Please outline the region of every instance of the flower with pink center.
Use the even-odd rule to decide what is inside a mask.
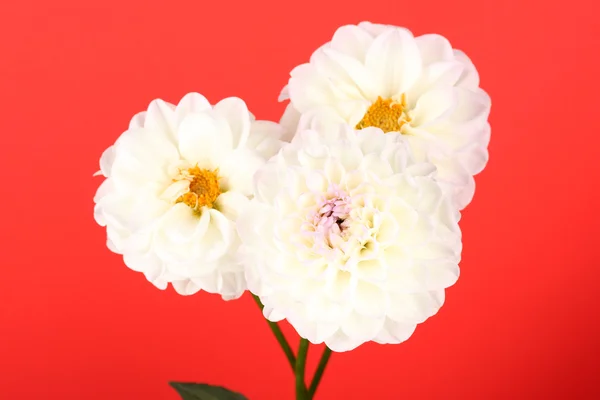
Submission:
[[[385,135],[380,129],[368,128],[358,132],[344,124],[334,129],[329,124],[326,129],[302,131],[255,174],[254,197],[239,218],[237,227],[242,244],[240,254],[245,266],[247,285],[263,302],[265,317],[272,321],[287,319],[303,337],[314,343],[326,343],[333,351],[348,351],[370,340],[380,343],[399,343],[410,337],[416,326],[435,314],[445,301],[444,289],[454,284],[458,277],[462,237],[458,225],[459,214],[435,178],[436,169],[431,163],[415,163],[408,144],[400,135]]]

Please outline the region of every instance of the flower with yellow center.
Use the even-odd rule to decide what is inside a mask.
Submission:
[[[106,177],[95,195],[95,218],[100,225],[106,226],[108,247],[113,251],[123,255],[125,264],[132,269],[143,273],[150,282],[163,290],[170,282],[178,293],[188,295],[201,290],[219,294],[226,299],[238,298],[246,288],[243,268],[237,255],[240,242],[235,229],[235,224],[239,213],[252,195],[252,177],[257,168],[279,150],[282,131],[278,124],[254,120],[243,101],[237,98],[225,99],[213,106],[199,93],[187,94],[176,106],[157,99],[144,111],[133,118],[128,129],[105,151],[100,160],[101,174]]]
[[[407,138],[417,159],[421,161],[431,161],[437,166],[439,183],[452,194],[456,208],[462,209],[469,203],[474,193],[474,176],[485,167],[488,157],[487,147],[490,137],[490,127],[487,121],[491,105],[490,98],[479,86],[479,75],[470,59],[462,52],[452,48],[448,40],[439,35],[431,34],[415,37],[405,28],[363,22],[357,25],[347,25],[336,30],[332,39],[314,52],[308,63],[300,65],[292,70],[288,84],[281,93],[280,100],[291,100],[280,122],[291,136],[297,130],[318,127],[330,122],[337,123],[344,122],[357,129],[376,127],[387,133],[402,134]]]

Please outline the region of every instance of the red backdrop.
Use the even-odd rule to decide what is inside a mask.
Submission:
[[[92,220],[93,194],[102,179],[93,177],[101,153],[126,127],[130,117],[157,96],[174,103],[188,91],[199,91],[214,102],[232,94],[246,99],[251,110],[261,119],[277,119],[284,107],[275,100],[292,67],[307,60],[313,49],[329,39],[337,26],[364,20],[408,26],[415,34],[439,32],[472,57],[493,100],[491,158],[487,169],[477,177],[477,194],[463,216],[464,248],[461,280],[449,290],[442,311],[419,328],[409,341],[397,346],[366,345],[350,353],[334,354],[316,399],[467,399],[598,398],[599,340],[597,289],[600,276],[598,249],[600,192],[598,113],[599,30],[595,1],[474,0],[394,2],[305,1],[183,2],[71,1],[57,0],[45,2],[3,2],[0,12],[0,197],[0,399],[178,399],[168,380],[193,380],[225,385],[244,393],[252,400],[293,398],[293,377],[282,354],[250,296],[228,303],[207,294],[184,297],[154,288],[105,248],[105,232]],[[286,331],[296,343],[295,333],[287,326]],[[317,353],[309,360],[314,370]]]

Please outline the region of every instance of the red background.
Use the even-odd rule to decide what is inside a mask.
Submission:
[[[292,67],[307,60],[312,50],[330,38],[338,25],[366,20],[407,26],[416,34],[439,32],[472,57],[493,100],[491,158],[487,169],[477,177],[477,194],[463,216],[464,248],[461,280],[448,291],[446,305],[404,344],[393,346],[369,345],[333,356],[316,399],[586,399],[600,396],[597,292],[600,275],[598,250],[600,191],[598,108],[599,30],[595,1],[474,0],[393,2],[306,1],[182,2],[71,1],[55,0],[46,3],[4,2],[0,8],[0,225],[0,399],[178,399],[168,380],[194,380],[230,386],[254,399],[292,399],[294,381],[282,354],[250,296],[228,303],[207,294],[184,297],[154,288],[105,248],[105,233],[92,219],[92,198],[101,178],[93,178],[101,152],[126,128],[130,117],[157,96],[176,103],[188,91],[199,91],[214,102],[232,94],[246,99],[252,111],[261,119],[277,119],[284,107],[275,100]],[[313,351],[310,366],[315,369],[317,351]]]

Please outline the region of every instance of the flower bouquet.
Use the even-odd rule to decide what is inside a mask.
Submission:
[[[290,101],[279,123],[255,119],[241,98],[227,98],[212,104],[199,93],[189,93],[175,105],[157,99],[133,117],[127,130],[101,156],[99,173],[106,178],[96,192],[94,216],[99,225],[106,227],[108,249],[122,255],[125,264],[162,290],[170,283],[180,295],[192,295],[202,290],[232,301],[249,289],[264,314],[295,375],[296,399],[313,399],[332,352],[347,352],[369,341],[385,344],[401,344],[413,334],[417,325],[436,314],[445,301],[445,289],[458,281],[461,250],[460,211],[471,202],[475,187],[473,176],[483,170],[488,158],[490,97],[479,87],[479,75],[469,58],[438,34],[415,36],[405,28],[365,22],[337,28],[331,40],[313,52],[309,62],[295,67],[278,100]],[[217,386],[172,382],[183,399],[245,399],[242,395]],[[305,379],[305,364],[309,343],[327,345],[313,378]],[[285,318],[302,337],[295,355],[277,323]]]

